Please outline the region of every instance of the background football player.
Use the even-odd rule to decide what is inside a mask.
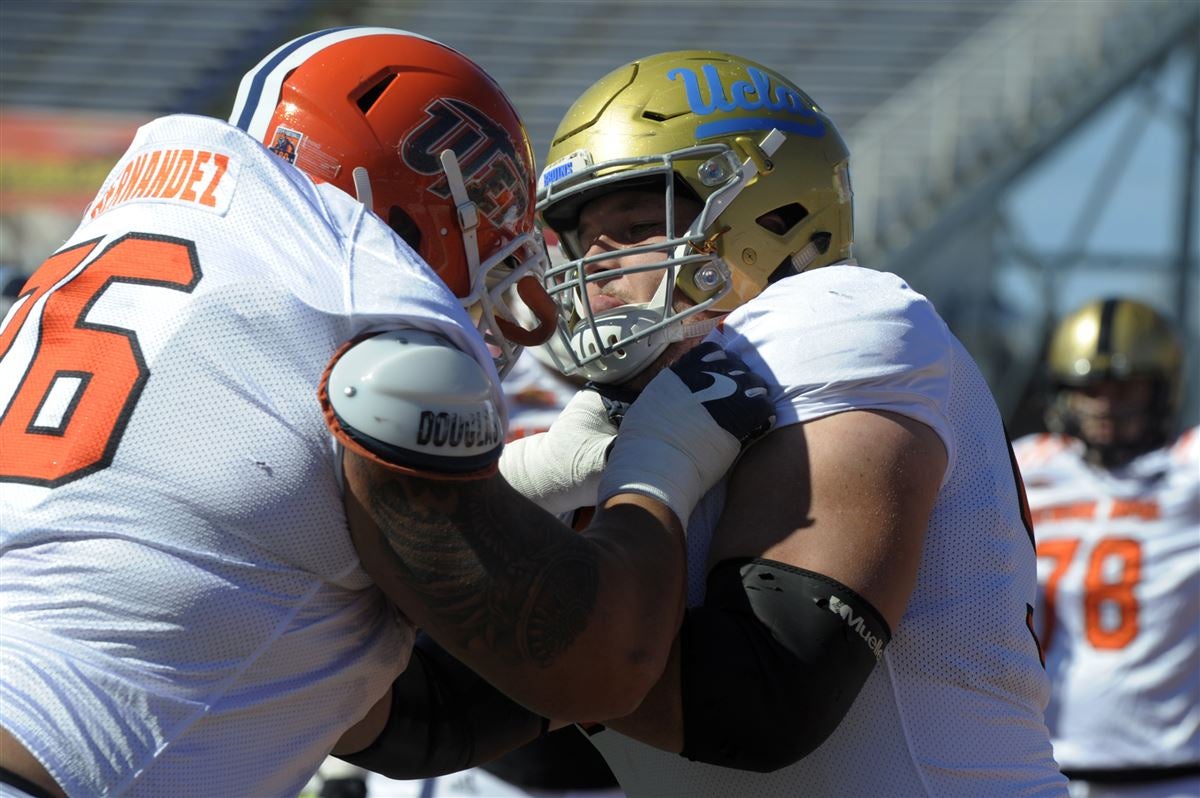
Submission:
[[[1045,420],[1052,432],[1024,437],[1015,448],[1024,475],[1035,526],[1042,593],[1038,618],[1053,688],[1047,715],[1056,755],[1076,796],[1179,796],[1200,794],[1200,436],[1195,428],[1178,434],[1180,392],[1184,353],[1180,337],[1168,320],[1153,308],[1130,298],[1112,297],[1088,302],[1062,319],[1051,339],[1046,366],[1051,395]]]

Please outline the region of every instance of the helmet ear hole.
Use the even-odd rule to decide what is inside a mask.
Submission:
[[[784,236],[809,215],[806,208],[800,204],[793,202],[767,212],[756,218],[756,223],[764,229],[778,236]]]
[[[392,206],[388,213],[387,224],[416,252],[420,252],[421,232],[415,221],[400,206]]]

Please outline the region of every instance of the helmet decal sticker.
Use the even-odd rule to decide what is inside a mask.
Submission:
[[[754,67],[747,67],[749,81],[735,80],[727,90],[717,69],[712,63],[701,66],[702,77],[691,69],[679,67],[668,70],[665,75],[669,81],[682,80],[690,111],[700,117],[737,111],[752,112],[756,111],[783,112],[796,115],[795,121],[775,117],[719,119],[698,124],[695,131],[696,140],[740,132],[765,131],[777,128],[783,131],[818,138],[825,134],[825,124],[806,98],[785,85],[771,86],[769,75]],[[709,101],[705,101],[702,91],[702,82],[706,84]]]
[[[529,179],[524,175],[520,159],[505,128],[478,109],[463,101],[449,98],[437,98],[424,109],[427,119],[404,137],[400,147],[402,159],[412,170],[425,175],[440,175],[443,170],[438,156],[444,149],[451,149],[458,159],[469,196],[482,214],[498,228],[504,228],[525,216],[530,203],[528,192]],[[447,179],[443,176],[429,187],[429,191],[443,199],[451,197]]]
[[[544,169],[540,178],[540,186],[544,188],[557,181],[562,180],[583,171],[592,165],[593,161],[589,153],[585,151],[577,151],[572,153],[565,158],[548,165]]]
[[[304,138],[302,133],[279,126],[275,132],[274,138],[269,150],[290,163],[295,164],[297,155]]]

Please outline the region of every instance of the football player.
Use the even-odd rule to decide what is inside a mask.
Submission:
[[[1200,436],[1194,427],[1178,435],[1183,351],[1180,336],[1167,319],[1147,304],[1125,298],[1111,297],[1088,302],[1061,320],[1051,339],[1046,366],[1051,391],[1045,420],[1051,432],[1023,437],[1015,448],[1025,479],[1036,532],[1042,598],[1038,620],[1053,688],[1046,716],[1056,754],[1075,796],[1192,796],[1200,794]]]
[[[539,284],[546,254],[534,226],[534,175],[528,139],[509,100],[487,74],[465,56],[432,40],[392,29],[342,28],[303,35],[271,53],[243,79],[230,123],[191,115],[166,116],[142,127],[65,245],[30,278],[0,334],[0,640],[0,780],[6,795],[296,795],[332,748],[367,766],[400,754],[419,757],[426,772],[452,771],[537,736],[554,717],[593,718],[632,711],[661,673],[682,611],[683,527],[695,502],[771,418],[763,383],[715,345],[664,376],[629,413],[614,450],[632,465],[605,473],[596,523],[580,535],[518,495],[496,474],[506,427],[499,381],[522,344],[538,344],[553,330],[554,305]],[[447,719],[486,683],[442,654],[413,647],[416,626],[530,709],[492,692],[472,709],[508,736],[461,727],[446,734]],[[533,312],[533,326],[522,326],[508,306],[515,291]],[[714,396],[702,371],[737,385]]]
[[[768,380],[778,423],[703,499],[687,525],[688,608],[665,675],[635,713],[587,729],[629,795],[1064,795],[1043,718],[1049,687],[1029,619],[1036,594],[1035,551],[1001,418],[979,370],[928,301],[897,276],[856,266],[852,256],[852,205],[848,151],[833,121],[792,81],[766,66],[724,52],[690,51],[659,54],[624,65],[592,85],[567,112],[553,140],[539,186],[539,210],[571,259],[546,275],[561,316],[550,348],[563,370],[588,377],[610,403],[629,399],[700,340],[725,346]],[[613,449],[608,467],[621,467],[625,454]]]

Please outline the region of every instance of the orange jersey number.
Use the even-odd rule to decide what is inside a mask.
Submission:
[[[1123,648],[1136,637],[1139,626],[1139,606],[1133,591],[1141,576],[1142,551],[1139,541],[1130,538],[1106,537],[1099,540],[1089,554],[1083,586],[1083,609],[1085,632],[1088,642],[1096,649],[1110,650]],[[1080,546],[1080,540],[1066,538],[1040,542],[1037,547],[1038,556],[1052,560],[1054,565],[1045,582],[1044,593],[1045,620],[1042,638],[1047,648],[1051,645],[1057,609],[1059,582],[1068,569]],[[1105,604],[1116,608],[1117,622],[1106,624],[1102,614]]]
[[[1140,578],[1142,554],[1139,542],[1133,539],[1111,537],[1100,540],[1092,552],[1085,581],[1085,623],[1088,640],[1096,649],[1119,649],[1125,647],[1136,637],[1138,630],[1138,604],[1133,592]],[[1110,628],[1104,626],[1101,616],[1101,608],[1106,602],[1113,605],[1119,610],[1119,622]],[[1115,561],[1119,567],[1115,580],[1106,581],[1104,570],[1109,561]]]
[[[99,241],[86,242],[52,255],[31,277],[17,301],[17,309],[0,336],[0,357],[27,358],[15,391],[0,421],[0,480],[55,487],[108,466],[149,374],[135,331],[87,321],[88,311],[113,283],[128,283],[192,291],[201,274],[192,242],[174,238],[129,234],[112,243],[80,270],[79,266],[91,256]],[[39,325],[32,353],[24,356],[13,348],[20,330],[27,324]]]

